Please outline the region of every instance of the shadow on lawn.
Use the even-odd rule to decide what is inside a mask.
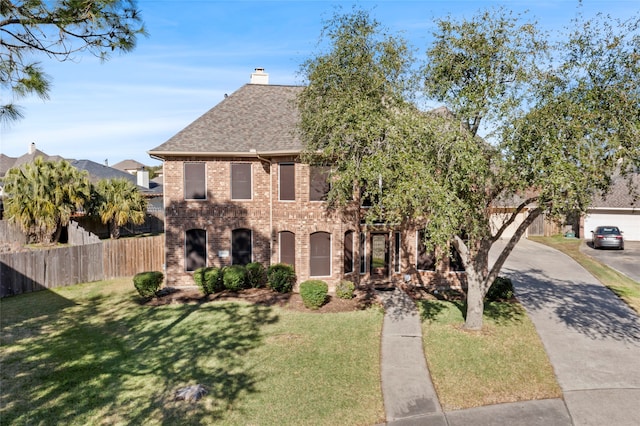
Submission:
[[[101,295],[80,303],[59,303],[44,316],[3,318],[2,378],[0,414],[4,423],[28,423],[47,424],[100,422],[109,423],[143,424],[149,422],[167,424],[199,424],[222,419],[229,407],[236,404],[243,394],[255,392],[255,385],[262,377],[243,355],[262,344],[261,327],[279,320],[269,307],[246,304],[190,304],[155,307],[140,306],[130,299],[119,299]],[[197,383],[204,385],[208,390],[207,397],[195,404],[173,400],[177,388]]]

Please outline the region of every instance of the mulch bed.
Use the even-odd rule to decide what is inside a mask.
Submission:
[[[233,292],[227,290],[205,296],[197,287],[192,288],[165,288],[160,291],[158,296],[142,303],[148,306],[159,306],[171,304],[200,303],[219,301],[242,301],[267,306],[276,306],[294,311],[314,313],[331,313],[357,311],[379,304],[374,291],[369,289],[357,289],[354,293],[354,298],[347,300],[331,295],[328,296],[328,300],[323,306],[316,310],[312,310],[305,307],[299,293],[278,293],[266,288],[254,288]]]

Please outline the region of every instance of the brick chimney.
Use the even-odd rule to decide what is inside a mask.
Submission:
[[[251,74],[251,77],[250,84],[257,84],[268,85],[269,83],[269,76],[266,72],[265,74],[264,68],[255,68],[255,72]]]

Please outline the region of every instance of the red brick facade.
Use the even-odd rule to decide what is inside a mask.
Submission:
[[[256,154],[252,156],[235,157],[178,157],[164,158],[164,177],[166,250],[166,283],[171,286],[194,286],[192,274],[186,268],[186,231],[193,229],[206,230],[206,266],[223,266],[232,264],[232,231],[238,229],[251,229],[251,260],[267,265],[280,262],[280,232],[287,231],[295,234],[295,267],[298,283],[310,278],[310,241],[312,233],[323,232],[330,234],[331,255],[330,260],[330,275],[317,277],[326,281],[332,291],[341,279],[356,280],[354,274],[360,273],[359,232],[356,225],[343,220],[338,213],[328,211],[325,202],[309,200],[310,166],[297,162],[297,157],[281,157],[263,158]],[[364,227],[364,272],[359,275],[361,282],[405,282],[426,286],[459,287],[463,285],[464,273],[448,272],[448,262],[443,262],[436,271],[416,271],[417,231]],[[206,162],[206,200],[184,200],[184,166],[185,162]],[[231,167],[232,163],[251,163],[251,200],[231,200]],[[295,163],[295,201],[279,201],[279,163]],[[345,234],[353,230],[353,272],[345,274]],[[385,266],[373,265],[371,251],[374,234],[377,245],[388,253]]]

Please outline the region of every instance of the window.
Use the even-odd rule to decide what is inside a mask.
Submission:
[[[366,237],[365,233],[360,233],[360,273],[365,275],[366,271]]]
[[[435,252],[427,252],[425,242],[427,236],[425,230],[421,230],[417,232],[417,261],[416,265],[418,270],[427,271],[435,271]]]
[[[309,195],[310,201],[325,201],[330,188],[328,179],[329,177],[329,167],[325,166],[310,166]]]
[[[401,243],[401,233],[399,232],[395,232],[394,237],[394,263],[393,267],[395,273],[399,273],[401,272],[400,268],[401,262],[400,263]]]
[[[231,163],[231,198],[234,200],[250,200],[252,197],[251,172],[251,163]]]
[[[186,231],[185,236],[185,263],[186,271],[194,271],[199,268],[206,266],[206,231],[202,229],[191,229]]]
[[[252,262],[252,237],[251,230],[247,229],[237,229],[232,231],[232,264],[245,265]]]
[[[316,277],[323,276],[331,276],[331,234],[324,232],[316,232],[310,235],[310,276]]]
[[[295,200],[295,164],[290,164],[281,163],[279,166],[279,200],[290,201]]]
[[[353,268],[354,264],[353,259],[353,239],[354,231],[346,231],[344,237],[344,273],[349,273],[353,272]]]
[[[202,162],[198,162],[196,163],[184,163],[184,199],[206,199],[206,163]]]
[[[451,245],[450,248],[449,266],[451,271],[460,272],[464,272],[465,270],[462,260],[460,255],[453,245]]]
[[[279,233],[280,237],[280,262],[283,263],[288,264],[295,267],[295,233],[288,231],[283,231]]]

